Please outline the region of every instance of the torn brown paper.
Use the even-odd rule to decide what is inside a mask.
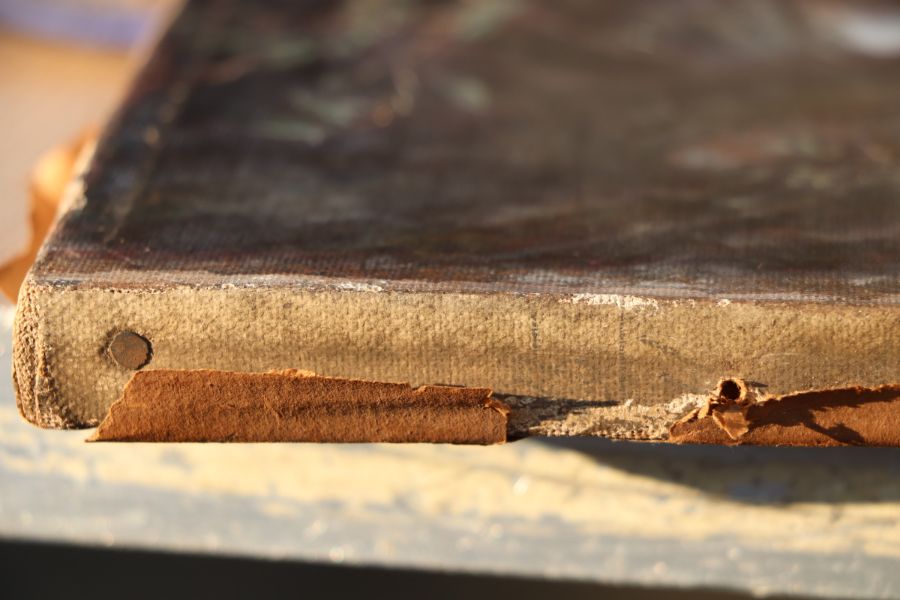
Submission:
[[[443,386],[423,386],[416,388],[402,384],[323,377],[307,372],[291,370],[262,373],[246,373],[205,370],[151,370],[136,372],[89,441],[219,442],[416,442],[474,444],[492,444],[506,441],[508,407],[492,398],[490,389]]]
[[[680,443],[743,445],[824,446],[856,445],[881,446],[900,446],[900,385],[887,385],[875,387],[850,387],[792,393],[779,396],[766,396],[742,381],[724,380],[720,385],[717,394],[712,396],[704,407],[693,411],[671,427],[669,441]],[[737,395],[723,393],[731,382],[741,390]]]

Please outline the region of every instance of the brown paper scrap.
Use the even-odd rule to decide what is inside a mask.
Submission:
[[[859,445],[878,446],[900,446],[900,384],[886,385],[871,388],[855,387],[798,392],[780,396],[766,396],[744,381],[731,379],[720,382],[717,392],[711,396],[704,407],[694,410],[671,427],[669,441],[679,443],[742,445],[825,446]]]
[[[325,377],[307,372],[292,370],[252,373],[209,370],[147,370],[134,374],[90,441],[205,442],[417,442],[471,444],[490,444],[506,442],[508,406],[491,397],[490,389],[443,386],[423,386],[416,388],[403,384]]]

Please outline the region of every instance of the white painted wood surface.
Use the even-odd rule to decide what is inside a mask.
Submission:
[[[900,597],[900,451],[889,449],[775,449],[690,447],[580,440],[565,443],[529,440],[496,447],[388,445],[210,445],[85,444],[86,431],[43,431],[28,425],[17,416],[8,369],[0,377],[0,537],[353,564],[365,564],[658,586],[729,587],[758,594],[791,593],[815,596]],[[11,310],[3,311],[0,359],[9,364]]]

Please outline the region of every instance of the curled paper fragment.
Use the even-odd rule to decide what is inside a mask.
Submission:
[[[704,406],[691,412],[671,427],[669,441],[679,443],[745,445],[824,446],[857,445],[880,446],[900,446],[900,384],[871,387],[849,387],[798,392],[777,396],[766,395],[751,384],[738,379],[724,379]]]
[[[208,370],[150,370],[136,372],[89,441],[206,442],[417,442],[471,444],[490,444],[506,442],[508,407],[493,397],[490,389],[443,386],[423,386],[416,388],[403,384],[325,377],[308,372],[291,370],[254,373]]]

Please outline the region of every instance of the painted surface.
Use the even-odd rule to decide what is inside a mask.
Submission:
[[[178,23],[141,79],[122,116],[102,145],[85,190],[37,271],[50,280],[98,282],[137,272],[149,283],[159,273],[205,274],[216,282],[240,283],[249,277],[329,277],[445,284],[458,291],[472,288],[726,298],[833,299],[855,303],[896,303],[900,268],[900,77],[900,20],[896,6],[868,3],[845,7],[826,2],[698,2],[686,7],[651,0],[608,6],[589,1],[359,2],[330,4],[218,0],[194,4]]]

